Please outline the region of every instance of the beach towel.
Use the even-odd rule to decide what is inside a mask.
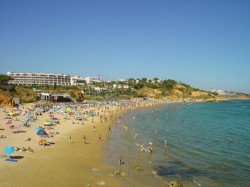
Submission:
[[[14,162],[19,162],[17,160],[9,158],[8,158],[6,159],[5,160],[5,161]]]

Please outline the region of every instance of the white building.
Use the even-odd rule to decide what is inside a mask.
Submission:
[[[118,79],[118,82],[126,82],[128,80],[124,79]]]
[[[39,94],[38,92],[38,97],[40,97],[40,99],[45,100],[46,100],[50,99],[51,95],[50,93],[44,92],[40,92]]]
[[[13,72],[7,72],[7,75],[13,78],[15,80],[11,80],[10,79],[9,84],[26,85],[61,85],[63,86],[70,85],[70,77],[72,76],[65,74],[61,74],[43,73],[29,73],[19,72],[21,73]]]
[[[129,87],[128,85],[117,84],[113,84],[113,88],[116,89],[116,88],[121,89],[121,88],[126,89],[130,88]]]
[[[221,90],[215,90],[215,89],[210,92],[213,92],[218,93],[220,95],[225,95],[227,93],[225,91]]]
[[[83,78],[79,76],[71,76],[70,81],[71,86],[74,86],[83,85],[81,86],[85,85],[87,81],[86,82],[86,78]]]
[[[101,78],[99,77],[86,77],[85,79],[87,84],[89,84],[93,82],[102,82]]]
[[[162,82],[162,79],[156,78],[147,78],[147,83],[153,83],[153,84]]]
[[[107,91],[109,90],[105,88],[96,87],[93,87],[93,88],[96,92]]]

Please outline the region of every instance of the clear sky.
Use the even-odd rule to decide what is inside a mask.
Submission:
[[[14,0],[0,0],[0,73],[5,74],[9,71],[18,72],[37,72],[60,73],[83,76],[100,76],[107,80],[112,80],[129,78],[156,77],[166,79],[172,79],[183,82],[197,88],[208,90],[217,89],[250,93],[250,0],[161,0],[127,0],[123,1],[115,0]]]

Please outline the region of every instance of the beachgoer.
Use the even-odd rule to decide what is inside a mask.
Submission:
[[[141,143],[139,146],[139,151],[141,151],[141,153],[144,149],[143,145]]]
[[[69,142],[72,143],[72,137],[70,135],[69,140]]]
[[[99,140],[102,141],[103,141],[101,137],[101,134],[99,132]]]
[[[7,138],[6,135],[2,135],[0,138],[4,139]]]
[[[29,146],[27,150],[27,151],[32,152],[33,152],[33,151]]]
[[[86,144],[86,136],[84,134],[83,139],[84,144]]]
[[[95,133],[97,131],[95,126],[93,126],[94,130]]]
[[[21,151],[22,149],[22,152],[24,152],[28,150],[24,147],[22,147]]]
[[[122,164],[122,160],[120,156],[119,158],[119,164],[120,168]]]
[[[148,144],[148,151],[147,149],[148,153],[152,153],[153,151],[152,144]]]
[[[167,141],[165,139],[164,146],[165,151],[167,148]]]

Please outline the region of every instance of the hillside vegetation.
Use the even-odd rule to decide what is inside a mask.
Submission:
[[[12,78],[5,75],[0,75],[0,104],[5,104],[12,105],[12,98],[16,97],[20,98],[22,102],[33,102],[39,100],[37,96],[37,91],[41,91],[51,93],[69,93],[73,101],[94,100],[112,100],[127,99],[135,97],[146,98],[166,99],[170,100],[183,101],[220,101],[224,99],[230,99],[234,98],[239,99],[250,99],[250,95],[241,93],[229,95],[225,95],[221,96],[216,93],[209,92],[202,90],[197,89],[183,83],[177,82],[174,80],[169,79],[167,80],[159,81],[155,78],[154,82],[149,81],[145,78],[139,79],[139,81],[134,79],[130,79],[126,82],[97,83],[90,85],[86,85],[81,87],[71,86],[56,86],[58,85],[50,86],[39,86],[35,85],[31,86],[26,86],[8,85],[8,81]],[[112,89],[114,84],[118,84],[122,86],[126,85],[129,86],[127,89],[123,88],[118,88]],[[98,93],[94,88],[95,85],[102,89]]]

